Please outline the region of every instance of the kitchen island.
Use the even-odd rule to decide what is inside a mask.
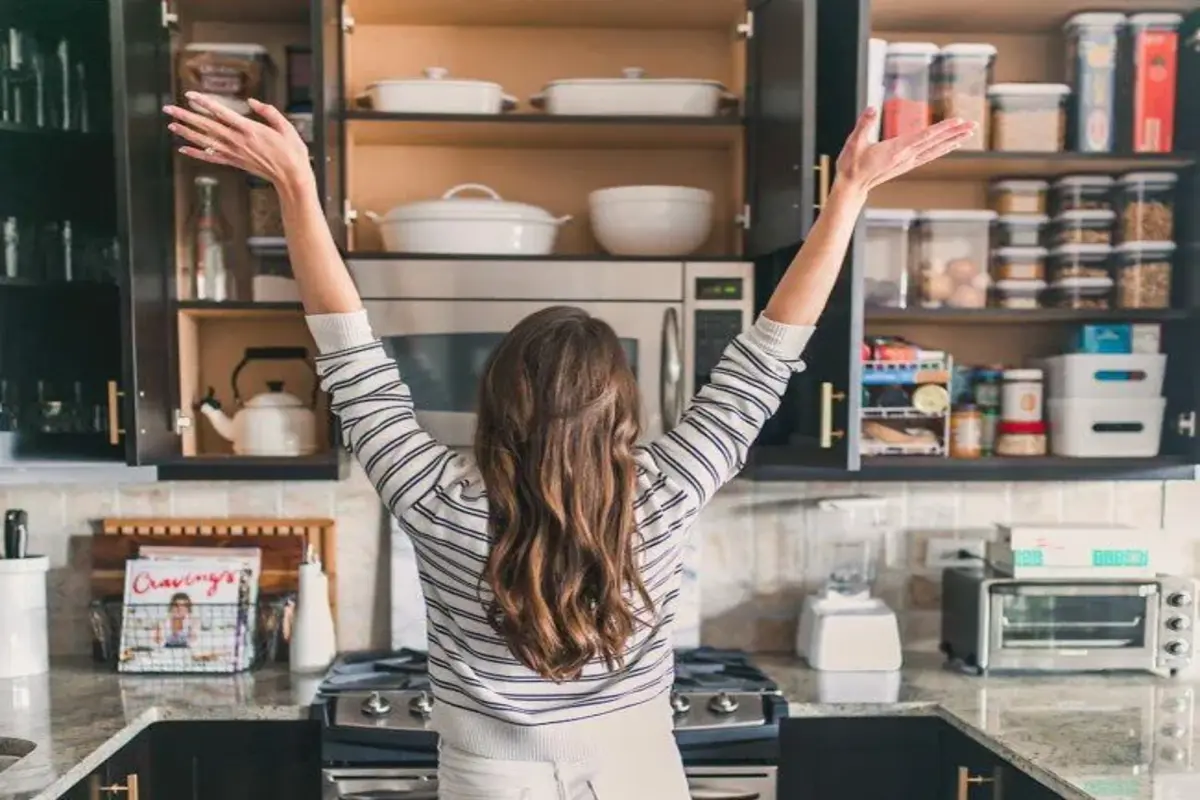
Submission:
[[[1197,740],[1195,698],[1200,681],[1156,679],[1150,676],[1039,678],[975,678],[944,671],[935,656],[910,655],[897,685],[878,697],[878,686],[837,683],[789,659],[758,658],[791,702],[790,714],[803,717],[938,716],[1053,791],[1070,800],[1200,797],[1200,788],[1179,788],[1179,784],[1200,787],[1200,768],[1192,760]],[[296,678],[276,666],[241,676],[197,677],[119,675],[98,669],[87,660],[55,661],[49,674],[36,679],[0,681],[0,767],[16,756],[22,756],[0,774],[0,800],[26,800],[58,797],[85,778],[153,723],[174,720],[304,720],[317,680]],[[855,702],[856,695],[871,702]]]

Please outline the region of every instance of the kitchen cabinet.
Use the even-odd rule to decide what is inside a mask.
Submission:
[[[68,800],[100,800],[107,798],[135,800],[318,800],[320,796],[320,730],[317,721],[171,721],[155,723],[137,735],[94,772],[63,795]]]

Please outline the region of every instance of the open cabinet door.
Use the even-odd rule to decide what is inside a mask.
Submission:
[[[1169,320],[1162,324],[1162,352],[1168,354],[1164,390],[1167,402],[1163,424],[1161,455],[1180,457],[1187,463],[1200,466],[1200,348],[1196,347],[1200,339],[1200,168],[1193,167],[1181,173],[1176,194],[1176,239],[1178,243],[1172,277],[1171,306],[1186,313],[1184,318]]]
[[[171,142],[162,108],[171,98],[170,17],[167,3],[160,0],[110,0],[114,125],[117,178],[117,211],[123,335],[125,357],[121,422],[129,464],[157,464],[180,455],[180,438],[175,434],[173,417],[179,387],[172,374],[174,337],[169,298],[174,297],[172,282],[174,258],[174,205],[171,162]]]
[[[347,241],[345,161],[345,129],[341,103],[344,83],[343,28],[343,3],[339,0],[311,0],[314,69],[316,78],[314,82],[314,128],[318,186],[328,222],[336,244],[344,253],[348,245]]]
[[[808,368],[794,378],[779,414],[759,442],[766,445],[754,458],[753,475],[764,479],[802,477],[806,469],[845,471],[859,469],[859,419],[861,374],[860,345],[863,337],[862,268],[862,240],[856,234],[836,286],[803,358]],[[866,47],[869,34],[869,0],[811,0],[815,8],[806,13],[815,19],[816,58],[815,76],[805,81],[816,112],[815,167],[804,170],[816,180],[807,182],[808,197],[815,199],[815,214],[819,214],[833,176],[833,165],[866,100]],[[759,260],[758,276],[762,304],[798,250],[797,242]],[[794,39],[793,31],[778,32],[784,47]],[[756,23],[756,31],[773,27]],[[799,98],[792,97],[788,102],[799,104]]]

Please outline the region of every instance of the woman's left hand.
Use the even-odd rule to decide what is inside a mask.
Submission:
[[[278,188],[284,184],[313,179],[308,148],[294,127],[277,108],[252,99],[247,102],[262,122],[242,116],[210,96],[190,91],[185,96],[195,111],[168,104],[163,111],[174,119],[168,126],[170,131],[191,144],[180,148],[181,153],[195,159],[214,164],[236,167],[270,181]]]

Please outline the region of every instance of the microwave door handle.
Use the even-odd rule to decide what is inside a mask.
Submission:
[[[664,313],[662,335],[660,374],[660,408],[662,416],[664,432],[671,430],[679,423],[682,414],[684,402],[683,393],[683,381],[682,346],[678,312],[669,306]]]

